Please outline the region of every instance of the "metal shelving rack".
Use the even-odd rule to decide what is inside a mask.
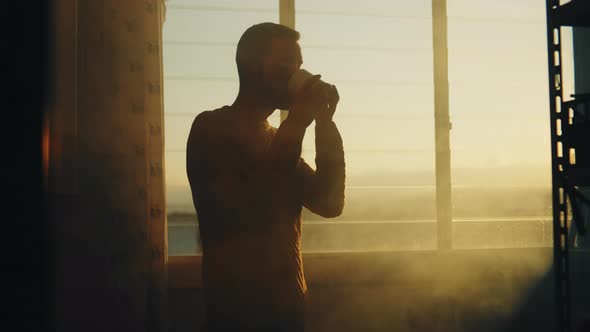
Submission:
[[[549,77],[552,167],[552,178],[554,261],[556,325],[557,331],[572,331],[571,316],[571,284],[569,253],[570,246],[568,236],[568,217],[569,209],[579,186],[590,186],[590,133],[588,126],[590,122],[590,99],[588,95],[576,95],[568,96],[566,101],[562,88],[563,84],[561,27],[567,27],[590,26],[590,0],[573,0],[562,5],[559,0],[546,0],[547,18],[547,37]],[[578,233],[584,233],[583,225],[578,224]]]

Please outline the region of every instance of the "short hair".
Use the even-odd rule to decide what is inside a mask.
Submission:
[[[294,41],[298,41],[300,37],[300,33],[286,26],[270,22],[264,22],[249,27],[242,35],[237,45],[236,60],[239,77],[242,83],[247,77],[245,70],[246,64],[259,61],[263,56],[267,54],[270,48],[270,43],[273,38],[288,38]]]

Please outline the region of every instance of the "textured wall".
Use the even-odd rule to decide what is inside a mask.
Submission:
[[[162,3],[155,0],[105,1],[73,1],[61,0],[55,2],[55,37],[53,106],[50,111],[49,187],[54,234],[55,284],[55,324],[58,331],[166,331],[166,260],[167,254],[164,186],[161,45]]]

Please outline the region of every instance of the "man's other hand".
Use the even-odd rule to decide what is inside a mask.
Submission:
[[[337,105],[339,101],[339,94],[336,87],[333,85],[328,86],[324,86],[323,90],[327,103],[327,107],[325,107],[316,114],[316,124],[330,123],[336,110]]]

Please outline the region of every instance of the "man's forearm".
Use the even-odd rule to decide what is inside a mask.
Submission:
[[[316,135],[315,139],[316,147],[316,174],[322,190],[326,191],[330,195],[340,196],[340,192],[344,190],[345,165],[342,139],[338,130],[334,122],[330,121],[317,124],[315,130]]]
[[[315,136],[316,152],[316,165],[319,161],[321,165],[325,163],[342,166],[344,163],[344,155],[342,139],[340,134],[334,122],[332,121],[322,122],[316,123],[315,131],[316,137]]]
[[[333,121],[317,123],[315,128],[316,136],[316,170],[315,191],[316,199],[320,202],[319,207],[324,213],[324,216],[338,216],[342,211],[344,204],[345,176],[345,166],[343,146],[340,134]]]
[[[270,167],[282,169],[295,169],[296,166],[301,154],[302,147],[302,143],[306,130],[306,126],[296,121],[290,120],[288,118],[282,122],[275,135],[270,147],[269,156]]]

